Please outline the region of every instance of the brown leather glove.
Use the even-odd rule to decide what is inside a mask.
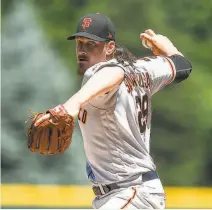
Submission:
[[[67,112],[63,106],[64,105],[58,105],[58,106],[52,109],[47,110],[45,113],[33,113],[34,117],[33,115],[29,120],[26,121],[32,120],[32,124],[28,127],[27,136],[28,148],[33,152],[38,152],[44,155],[47,154],[51,155],[58,154],[63,154],[66,149],[70,146],[72,140],[72,136],[74,129],[74,118],[70,115]],[[44,121],[37,125],[35,125],[36,122],[39,118],[48,113],[50,114],[50,118]]]

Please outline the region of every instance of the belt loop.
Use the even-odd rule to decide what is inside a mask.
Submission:
[[[102,185],[100,184],[98,184],[99,187],[102,194],[103,196],[105,193],[105,192]]]

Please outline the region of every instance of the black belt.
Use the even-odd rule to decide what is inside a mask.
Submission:
[[[94,194],[98,196],[99,195],[103,195],[108,193],[113,190],[120,188],[116,183],[112,183],[112,184],[105,185],[99,184],[98,186],[94,186],[92,187]],[[142,175],[142,182],[144,182],[152,180],[159,178],[158,177],[157,173],[154,171],[150,171],[148,172],[147,172],[143,174]]]

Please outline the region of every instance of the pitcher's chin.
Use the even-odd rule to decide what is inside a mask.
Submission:
[[[78,65],[78,70],[79,74],[84,74],[87,69],[89,68],[87,64],[83,62],[79,62]]]

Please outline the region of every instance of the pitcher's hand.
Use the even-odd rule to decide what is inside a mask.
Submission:
[[[158,34],[156,34],[153,30],[149,29],[142,33],[140,35],[140,39],[144,39],[149,47],[153,52],[156,55],[166,56],[170,56],[176,54],[182,55],[183,57],[182,53],[180,53],[170,40],[165,36]]]

